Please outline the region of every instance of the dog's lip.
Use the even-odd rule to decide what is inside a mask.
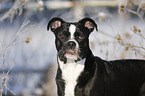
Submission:
[[[75,50],[70,50],[66,53],[70,54],[74,54],[75,52]]]
[[[70,59],[77,60],[79,58],[77,54],[78,54],[78,50],[76,49],[64,49],[59,52],[58,53],[59,56],[62,57],[64,56],[65,58]]]
[[[76,55],[71,53],[66,53],[65,56],[67,58],[77,60],[78,59]]]

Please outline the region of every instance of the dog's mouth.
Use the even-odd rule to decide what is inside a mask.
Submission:
[[[60,60],[65,61],[67,59],[76,60],[74,61],[79,60],[81,60],[81,56],[80,58],[78,49],[66,49],[64,50],[60,50],[62,51],[58,52],[58,57],[59,55]]]
[[[69,51],[65,53],[67,54],[63,55],[68,59],[72,59],[77,60],[79,58],[80,58],[78,54],[79,53],[75,51],[77,50],[67,50]]]

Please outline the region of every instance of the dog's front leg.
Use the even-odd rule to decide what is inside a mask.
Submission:
[[[57,79],[56,80],[57,88],[57,92],[58,96],[64,96],[64,84],[63,80]]]

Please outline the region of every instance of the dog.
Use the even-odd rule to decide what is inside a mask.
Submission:
[[[55,35],[55,43],[57,51],[57,58],[58,66],[56,78],[57,90],[58,96],[145,96],[145,60],[131,59],[121,60],[107,61],[102,59],[98,57],[94,57],[94,56],[91,51],[89,45],[89,35],[96,29],[97,32],[97,25],[93,19],[86,17],[77,22],[67,22],[62,19],[58,17],[54,17],[49,21],[47,26],[47,30],[51,29],[51,30]]]

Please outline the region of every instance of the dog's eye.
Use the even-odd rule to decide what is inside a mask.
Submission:
[[[64,39],[64,35],[61,34],[60,37],[62,39]]]
[[[84,39],[84,37],[85,36],[81,35],[80,34],[79,39]]]

